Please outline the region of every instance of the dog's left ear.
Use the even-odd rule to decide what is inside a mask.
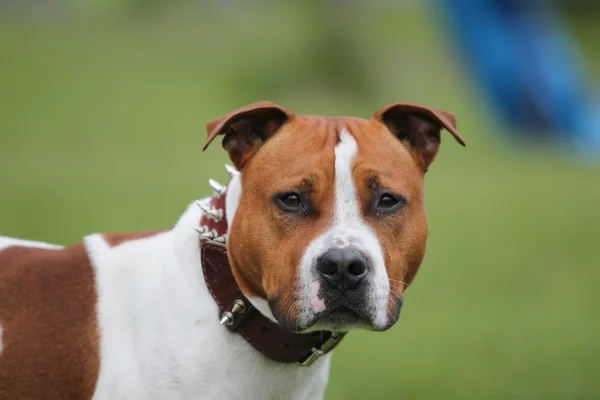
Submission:
[[[394,103],[385,107],[374,114],[373,119],[383,122],[394,135],[403,142],[415,157],[425,172],[433,161],[438,151],[441,139],[440,132],[442,128],[448,130],[461,145],[466,146],[465,142],[456,130],[456,116],[451,112],[427,107],[410,103]]]
[[[270,102],[264,101],[245,106],[228,114],[211,121],[207,125],[208,138],[203,148],[203,152],[218,135],[225,135],[222,144],[229,154],[230,158],[239,172],[262,144],[280,129],[282,125],[292,118],[294,114],[285,108]]]

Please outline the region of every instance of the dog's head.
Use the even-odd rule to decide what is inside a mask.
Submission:
[[[223,144],[239,173],[233,179],[228,190],[227,209],[229,224],[228,250],[232,270],[243,292],[265,313],[271,313],[280,325],[295,331],[325,330],[344,331],[357,327],[384,331],[395,323],[399,316],[404,291],[414,278],[424,256],[428,231],[423,197],[423,176],[439,150],[441,129],[445,127],[462,145],[453,113],[406,103],[394,103],[377,112],[370,120],[346,117],[298,116],[284,108],[268,101],[247,106],[208,123],[208,140],[204,148],[218,135],[224,135]]]

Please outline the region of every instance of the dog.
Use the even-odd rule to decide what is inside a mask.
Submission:
[[[352,329],[383,331],[397,323],[406,289],[412,282],[424,257],[428,232],[423,193],[424,175],[438,152],[441,129],[448,130],[460,144],[466,145],[457,130],[454,113],[409,103],[393,103],[376,112],[372,118],[301,116],[273,103],[261,102],[244,107],[207,123],[208,138],[204,150],[218,135],[234,166],[227,168],[231,178],[225,186],[211,180],[213,196],[191,204],[171,230],[114,234],[92,234],[71,247],[0,237],[0,399],[128,399],[322,399],[328,380],[332,351]]]

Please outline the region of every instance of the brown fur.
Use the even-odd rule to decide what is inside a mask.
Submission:
[[[23,247],[9,247],[0,253],[0,325],[2,329],[2,350],[0,354],[0,400],[52,399],[89,399],[93,394],[99,370],[98,332],[96,310],[96,296],[93,271],[83,245],[79,244],[62,250],[52,250]]]

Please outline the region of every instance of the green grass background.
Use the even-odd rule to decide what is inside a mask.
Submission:
[[[291,6],[245,7],[241,10],[171,13],[135,18],[86,15],[52,21],[11,16],[0,19],[0,234],[67,244],[76,242],[89,232],[138,230],[171,226],[191,200],[209,194],[208,177],[224,180],[226,156],[218,143],[202,154],[206,121],[244,104],[268,98],[301,113],[367,116],[390,101],[412,101],[455,111],[468,148],[461,148],[447,136],[426,181],[430,237],[427,256],[418,278],[408,292],[400,323],[386,333],[353,332],[335,353],[327,399],[600,399],[600,231],[600,166],[585,163],[550,146],[507,141],[487,112],[485,104],[435,15],[423,7],[362,10],[358,19],[345,21],[369,67],[366,76],[369,96],[342,91],[305,73],[306,57],[318,39],[308,14]],[[599,47],[592,38],[600,31],[590,18],[573,23],[593,66],[600,66]]]

